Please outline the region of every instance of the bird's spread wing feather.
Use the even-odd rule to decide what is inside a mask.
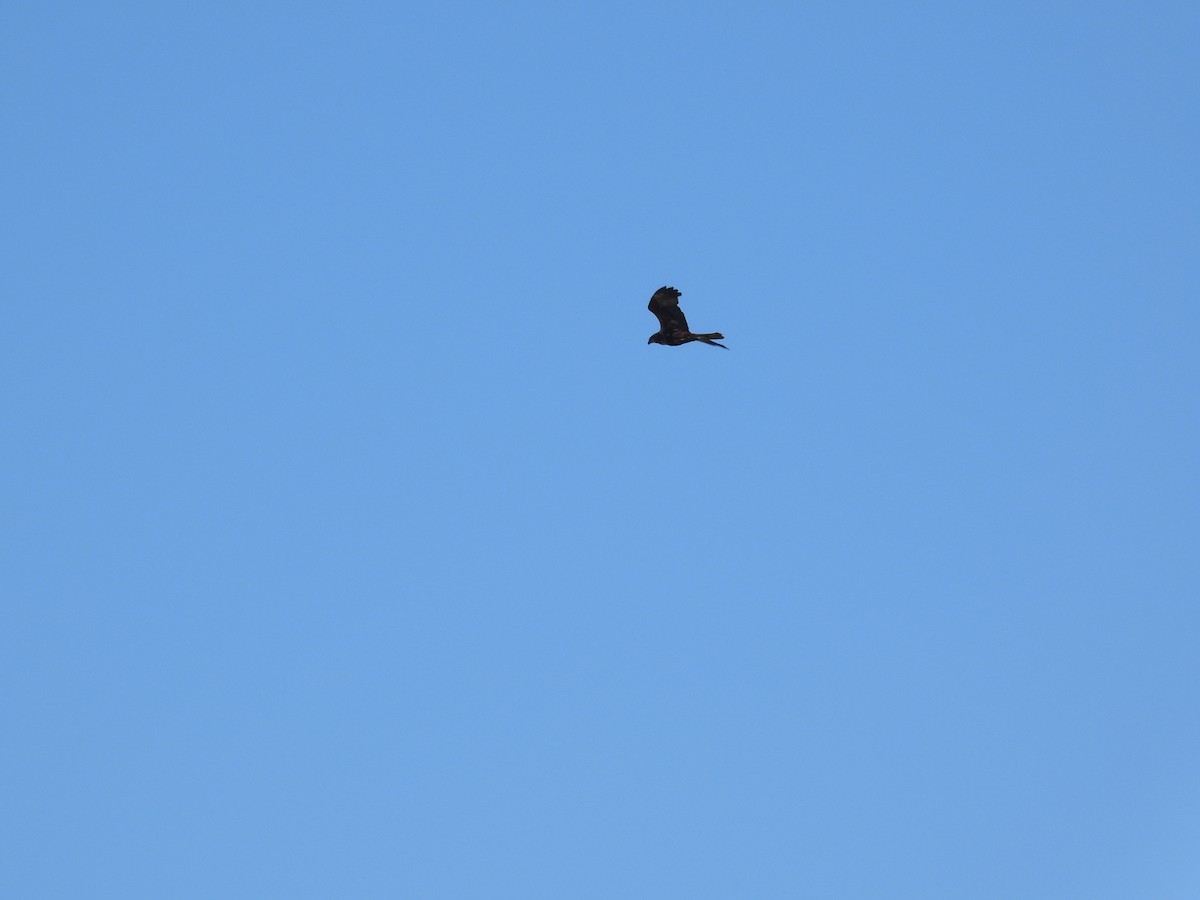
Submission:
[[[672,287],[664,286],[656,291],[649,301],[648,308],[657,318],[660,324],[660,328],[663,333],[669,333],[689,330],[685,316],[679,306],[679,299],[681,292]]]

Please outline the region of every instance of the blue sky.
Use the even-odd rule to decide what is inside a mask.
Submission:
[[[1200,248],[1200,15],[1193,4],[650,3],[9,4],[0,31],[4,113],[3,520],[3,895],[17,897],[1014,898],[1194,898],[1200,890],[1199,426]],[[725,333],[730,349],[648,347],[650,293],[675,284],[694,328]]]

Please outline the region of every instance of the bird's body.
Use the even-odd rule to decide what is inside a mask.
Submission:
[[[680,291],[672,287],[664,286],[656,291],[650,299],[648,308],[656,317],[660,324],[660,330],[649,337],[648,343],[656,343],[671,346],[677,346],[694,341],[729,349],[716,341],[725,339],[720,332],[701,334],[691,332],[679,304]]]

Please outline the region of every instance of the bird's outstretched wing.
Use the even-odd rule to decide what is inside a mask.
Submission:
[[[681,292],[672,287],[664,286],[656,291],[649,301],[648,309],[657,317],[662,333],[669,333],[689,330],[686,319],[679,305],[679,299]]]

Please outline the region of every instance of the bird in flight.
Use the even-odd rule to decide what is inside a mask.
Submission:
[[[720,332],[701,334],[690,332],[686,319],[679,305],[679,298],[682,293],[673,287],[664,286],[656,291],[649,301],[648,308],[657,318],[660,324],[660,330],[649,337],[647,344],[656,343],[671,346],[677,346],[694,341],[729,349],[716,341],[725,339]]]

